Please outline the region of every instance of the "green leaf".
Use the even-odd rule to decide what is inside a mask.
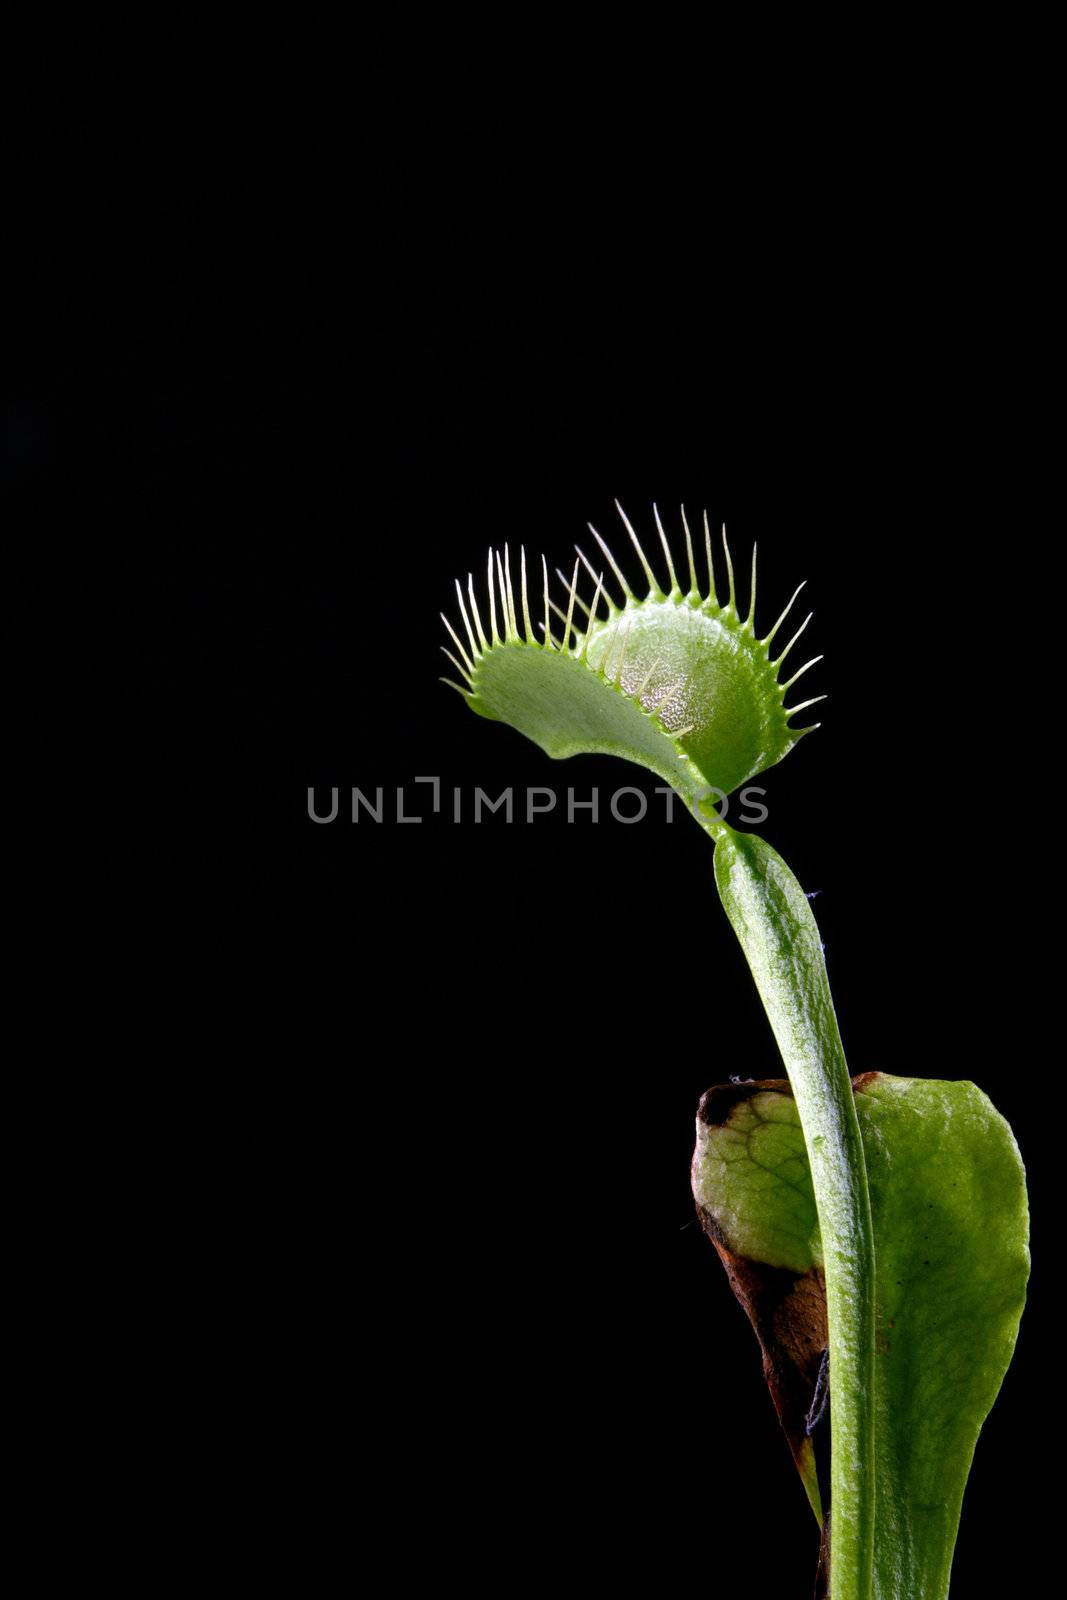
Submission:
[[[793,602],[762,639],[755,629],[755,561],[746,616],[738,611],[731,558],[723,535],[730,596],[721,601],[716,593],[710,534],[705,525],[706,588],[697,577],[690,531],[685,524],[689,584],[682,589],[658,515],[657,525],[669,574],[669,588],[660,588],[632,527],[623,519],[650,582],[647,595],[635,596],[605,543],[595,535],[623,599],[619,602],[597,576],[588,602],[578,591],[580,564],[553,597],[545,564],[533,595],[522,551],[517,596],[509,550],[489,553],[486,611],[484,615],[471,576],[465,590],[456,583],[459,613],[454,624],[443,617],[454,648],[442,647],[464,683],[446,679],[479,715],[515,727],[557,760],[581,753],[609,753],[642,765],[665,779],[694,807],[714,789],[723,796],[782,759],[809,729],[791,727],[789,718],[815,701],[785,706],[788,692],[814,660],[782,682],[779,669],[807,623],[772,658],[771,649]]]
[[[674,600],[632,599],[608,620],[588,627],[573,655],[514,640],[474,657],[470,703],[477,712],[515,726],[556,759],[580,753],[612,753],[649,768],[687,794],[713,786],[726,794],[782,758],[800,737],[788,727],[783,697],[766,645],[732,613],[695,597]]]
[[[871,1072],[853,1080],[870,1193],[875,1243],[876,1338],[873,1387],[876,1488],[873,1591],[878,1600],[942,1600],[946,1596],[962,1498],[981,1424],[995,1399],[1014,1349],[1029,1267],[1025,1173],[1010,1127],[972,1083],[899,1078]],[[711,1090],[700,1103],[692,1185],[699,1213],[760,1338],[768,1382],[809,1496],[818,1514],[821,1491],[806,1430],[819,1377],[815,1354],[797,1334],[819,1329],[819,1316],[810,1299],[824,1286],[823,1253],[809,1164],[798,1111],[788,1082],[776,1080]]]

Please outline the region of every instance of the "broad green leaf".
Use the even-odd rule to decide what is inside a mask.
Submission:
[[[946,1596],[962,1498],[980,1428],[997,1394],[1014,1348],[1029,1268],[1025,1175],[1008,1123],[972,1083],[919,1080],[870,1073],[853,1080],[870,1193],[875,1245],[876,1350],[874,1372],[876,1483],[874,1593],[878,1600],[942,1600]],[[692,1183],[699,1214],[760,1337],[768,1381],[815,1513],[821,1499],[807,1427],[818,1410],[819,1369],[810,1344],[820,1324],[810,1298],[823,1284],[822,1248],[807,1155],[797,1109],[787,1082],[775,1080],[708,1091],[698,1117]]]

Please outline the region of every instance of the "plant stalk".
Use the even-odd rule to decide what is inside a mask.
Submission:
[[[743,949],[780,1050],[795,1098],[809,1156],[823,1249],[828,1323],[831,1424],[830,1549],[830,1594],[833,1600],[872,1600],[875,1503],[874,1460],[874,1243],[866,1167],[853,1093],[830,990],[818,928],[801,887],[781,856],[753,833],[737,833],[716,818],[701,818],[716,843],[714,869],[720,896]]]

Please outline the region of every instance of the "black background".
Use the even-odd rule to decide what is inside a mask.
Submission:
[[[656,797],[640,825],[520,819],[526,786],[655,785],[605,758],[555,765],[511,730],[476,719],[438,679],[453,582],[505,539],[567,567],[590,519],[621,548],[613,496],[647,532],[654,499],[674,531],[679,503],[727,524],[739,569],[758,540],[764,626],[804,578],[822,728],[766,776],[769,838],[813,891],[851,1069],[976,1080],[1012,1122],[1039,1191],[1044,1130],[1031,1085],[1044,1063],[1033,925],[1046,874],[1033,778],[1051,747],[1047,709],[1035,704],[1034,626],[1049,613],[1040,572],[1051,521],[1032,484],[1049,441],[1026,399],[1024,333],[1006,312],[976,338],[990,288],[941,255],[854,283],[783,273],[781,259],[715,268],[692,300],[616,279],[571,239],[462,253],[434,227],[422,241],[338,268],[316,240],[284,277],[153,267],[120,314],[90,302],[40,343],[11,408],[6,483],[14,515],[42,537],[74,516],[118,556],[121,666],[130,689],[116,764],[94,776],[127,798],[121,871],[133,879],[113,991],[130,1059],[113,1107],[128,1127],[114,1228],[141,1311],[126,1336],[129,1360],[147,1362],[146,1434],[172,1445],[185,1554],[206,1527],[312,1587],[383,1558],[399,1581],[644,1583],[806,1594],[818,1540],[762,1384],[755,1341],[692,1214],[687,1168],[698,1095],[730,1075],[778,1075],[774,1044],[713,885],[710,842],[682,815],[669,827]],[[957,1589],[1019,1580],[1019,1538],[1034,1513],[1043,1289],[1039,1258],[1015,1364],[980,1442],[957,1553]],[[473,786],[516,789],[520,816],[469,825]],[[346,819],[351,787],[385,790],[385,822]],[[306,798],[340,787],[340,819],[316,827]],[[441,777],[446,815],[431,817],[423,775]],[[446,816],[454,786],[468,797],[463,824]],[[394,821],[398,785],[421,824]]]

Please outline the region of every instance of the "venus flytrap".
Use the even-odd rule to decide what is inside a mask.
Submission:
[[[532,582],[524,550],[490,553],[483,612],[472,576],[456,588],[458,612],[445,652],[461,681],[446,679],[478,714],[515,726],[555,758],[596,751],[633,760],[671,784],[715,843],[715,883],[751,969],[789,1076],[758,1103],[736,1092],[719,1121],[707,1117],[717,1091],[703,1101],[692,1177],[698,1210],[760,1338],[768,1382],[824,1538],[820,1583],[833,1600],[940,1600],[947,1587],[960,1500],[977,1433],[1009,1361],[1026,1286],[1026,1215],[1021,1163],[1007,1127],[972,1085],[923,1083],[873,1074],[850,1081],[814,917],[804,893],[782,858],[753,833],[736,833],[718,815],[713,802],[779,761],[817,724],[798,728],[791,720],[823,697],[785,704],[798,681],[821,657],[782,677],[810,616],[778,648],[800,588],[766,636],[755,632],[756,558],[753,554],[747,611],[742,617],[725,529],[718,575],[706,514],[702,526],[703,581],[684,509],[684,588],[657,510],[654,515],[668,583],[664,587],[620,506],[620,515],[648,585],[637,595],[605,541],[589,526],[601,563],[578,548],[573,573],[553,593],[544,557]],[[904,1191],[923,1195],[932,1229],[952,1233],[954,1251],[924,1256],[920,1272],[899,1242],[911,1213],[899,1203]],[[821,1485],[810,1440],[828,1386],[831,1440],[829,1482]],[[988,1316],[957,1271],[984,1228],[981,1280]],[[970,1344],[964,1355],[949,1351],[945,1335],[961,1305]],[[898,1177],[923,1161],[949,1164],[944,1190],[932,1171],[908,1185]],[[752,1159],[753,1141],[789,1152],[776,1164]],[[993,1229],[981,1208],[991,1195],[998,1209]],[[937,1440],[950,1442],[947,1460],[936,1467]],[[968,1091],[965,1117],[951,1092]],[[961,1363],[973,1381],[948,1378]],[[878,1079],[878,1094],[854,1092]]]

